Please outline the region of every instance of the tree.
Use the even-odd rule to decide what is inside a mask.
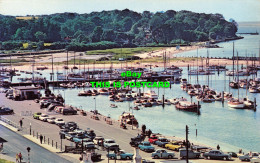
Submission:
[[[94,31],[93,29],[91,40],[92,38],[92,42],[99,42],[101,38],[101,36],[103,33],[103,28],[102,30],[101,26],[96,26],[98,27],[95,27]]]
[[[47,37],[46,34],[40,31],[39,31],[34,34],[34,35],[38,41],[44,41],[46,38]]]

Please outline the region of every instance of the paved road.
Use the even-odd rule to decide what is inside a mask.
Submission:
[[[15,157],[16,153],[17,153],[21,152],[23,156],[23,161],[26,162],[28,161],[28,153],[26,149],[28,147],[32,148],[31,149],[30,156],[31,154],[31,162],[34,163],[40,163],[38,162],[45,163],[70,163],[70,161],[68,161],[61,157],[41,147],[27,139],[16,133],[0,125],[0,133],[1,137],[8,141],[8,142],[4,144],[4,151],[6,154],[7,155],[11,157]]]

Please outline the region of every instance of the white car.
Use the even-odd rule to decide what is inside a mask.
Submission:
[[[260,157],[254,157],[251,159],[251,163],[260,163]]]
[[[54,117],[49,117],[47,120],[48,123],[50,123],[54,124],[55,123],[55,119],[57,118]]]
[[[46,122],[49,117],[47,114],[42,114],[39,118],[39,120],[44,121]]]
[[[56,123],[54,124],[61,125],[65,124],[64,120],[61,118],[57,118],[54,122]]]
[[[93,140],[94,144],[99,145],[100,145],[102,140],[103,140],[104,143],[104,138],[101,136],[96,136]]]

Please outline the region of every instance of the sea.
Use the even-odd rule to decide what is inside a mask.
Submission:
[[[233,78],[224,75],[224,71],[217,74],[208,76],[199,76],[199,84],[209,84],[210,88],[214,89],[218,92],[224,91],[233,93],[233,97],[247,97],[252,100],[256,99],[258,107],[256,111],[250,110],[245,110],[233,109],[229,107],[226,102],[223,104],[217,101],[212,103],[201,103],[201,114],[186,112],[176,110],[174,105],[156,106],[149,108],[142,108],[139,110],[131,110],[134,106],[133,102],[123,102],[117,103],[109,101],[109,96],[100,95],[95,97],[88,97],[76,96],[82,88],[67,89],[51,88],[56,94],[60,94],[65,97],[65,103],[81,108],[87,111],[96,109],[102,114],[108,116],[108,115],[117,120],[123,112],[130,112],[134,114],[140,125],[145,124],[147,129],[151,129],[153,133],[160,133],[164,135],[180,137],[185,138],[185,126],[188,125],[189,129],[189,138],[191,142],[198,142],[213,147],[219,145],[222,150],[238,152],[239,148],[246,152],[251,151],[260,152],[260,94],[255,94],[249,93],[244,89],[239,89],[239,95],[238,90],[229,88],[228,84]],[[255,55],[259,57],[260,35],[242,35],[244,39],[220,43],[217,44],[222,48],[217,48],[209,49],[210,57],[221,57],[225,56],[232,57],[233,41],[235,44],[235,49],[239,54],[239,56],[246,56]],[[189,95],[180,88],[180,84],[173,84],[171,88],[150,88],[158,94],[160,99],[164,96],[168,99],[183,97],[196,102],[195,98],[191,99]],[[246,23],[239,23],[239,28],[238,32],[260,32],[260,22],[248,22]],[[197,83],[197,76],[188,76],[187,67],[182,67],[183,71],[182,78],[187,78],[191,84]],[[196,50],[179,54],[179,56],[197,56]],[[41,71],[45,77],[49,80],[51,70]],[[207,56],[206,49],[199,49],[199,56]],[[258,70],[258,76],[240,77],[249,79],[259,77],[260,72]],[[111,108],[109,104],[116,103],[119,108]],[[142,93],[151,89],[149,88],[141,88]],[[23,74],[19,77],[30,77],[32,76]],[[155,71],[163,70],[161,68],[156,68]],[[139,91],[136,87],[133,91]],[[18,80],[14,77],[13,82]],[[233,66],[226,66],[230,69]]]

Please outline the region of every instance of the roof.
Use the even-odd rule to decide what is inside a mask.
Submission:
[[[0,138],[0,143],[3,143],[8,142],[6,140],[1,137]]]
[[[28,86],[16,86],[18,87],[13,87],[13,89],[22,90],[31,90],[34,89],[32,90],[38,89],[36,90],[40,89],[38,87]]]

